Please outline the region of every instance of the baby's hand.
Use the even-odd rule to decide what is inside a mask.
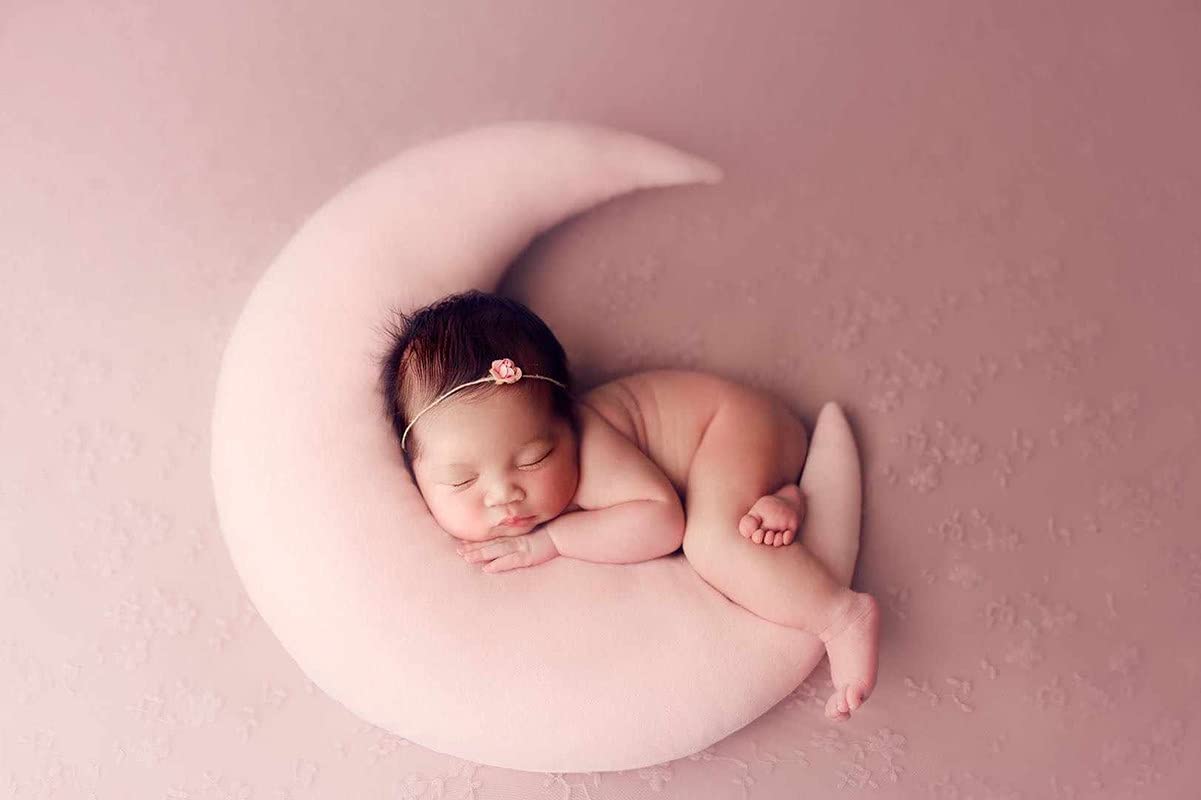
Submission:
[[[484,561],[491,562],[484,566],[482,571],[491,573],[540,564],[560,555],[544,524],[529,533],[510,537],[502,537],[480,542],[461,542],[455,549],[470,563]]]

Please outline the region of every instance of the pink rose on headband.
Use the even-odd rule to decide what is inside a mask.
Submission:
[[[511,359],[505,358],[492,361],[490,375],[499,383],[514,383],[520,379],[522,375],[520,368],[516,367]]]

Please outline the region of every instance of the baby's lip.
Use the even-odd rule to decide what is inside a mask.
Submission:
[[[506,525],[510,525],[515,524],[526,521],[532,518],[535,515],[528,515],[530,516],[518,517],[513,517],[507,518],[499,524]]]

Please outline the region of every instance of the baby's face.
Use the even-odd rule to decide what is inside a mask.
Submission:
[[[561,514],[574,497],[578,484],[578,444],[568,422],[554,417],[524,392],[501,390],[485,401],[471,402],[446,399],[421,417],[418,424],[423,447],[422,458],[412,465],[417,484],[437,523],[453,536],[471,542],[523,534]],[[509,517],[533,517],[515,525],[503,524]]]

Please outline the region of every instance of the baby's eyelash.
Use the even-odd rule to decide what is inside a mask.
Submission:
[[[523,466],[533,466],[540,463],[548,458],[550,454],[554,452],[554,448],[550,449],[545,455],[536,461],[528,465]]]
[[[523,467],[529,467],[534,466],[544,461],[555,451],[553,447],[549,452],[537,461],[527,465],[519,465]],[[464,486],[471,482],[474,478],[469,480],[455,484],[451,484],[449,485],[456,488]]]

